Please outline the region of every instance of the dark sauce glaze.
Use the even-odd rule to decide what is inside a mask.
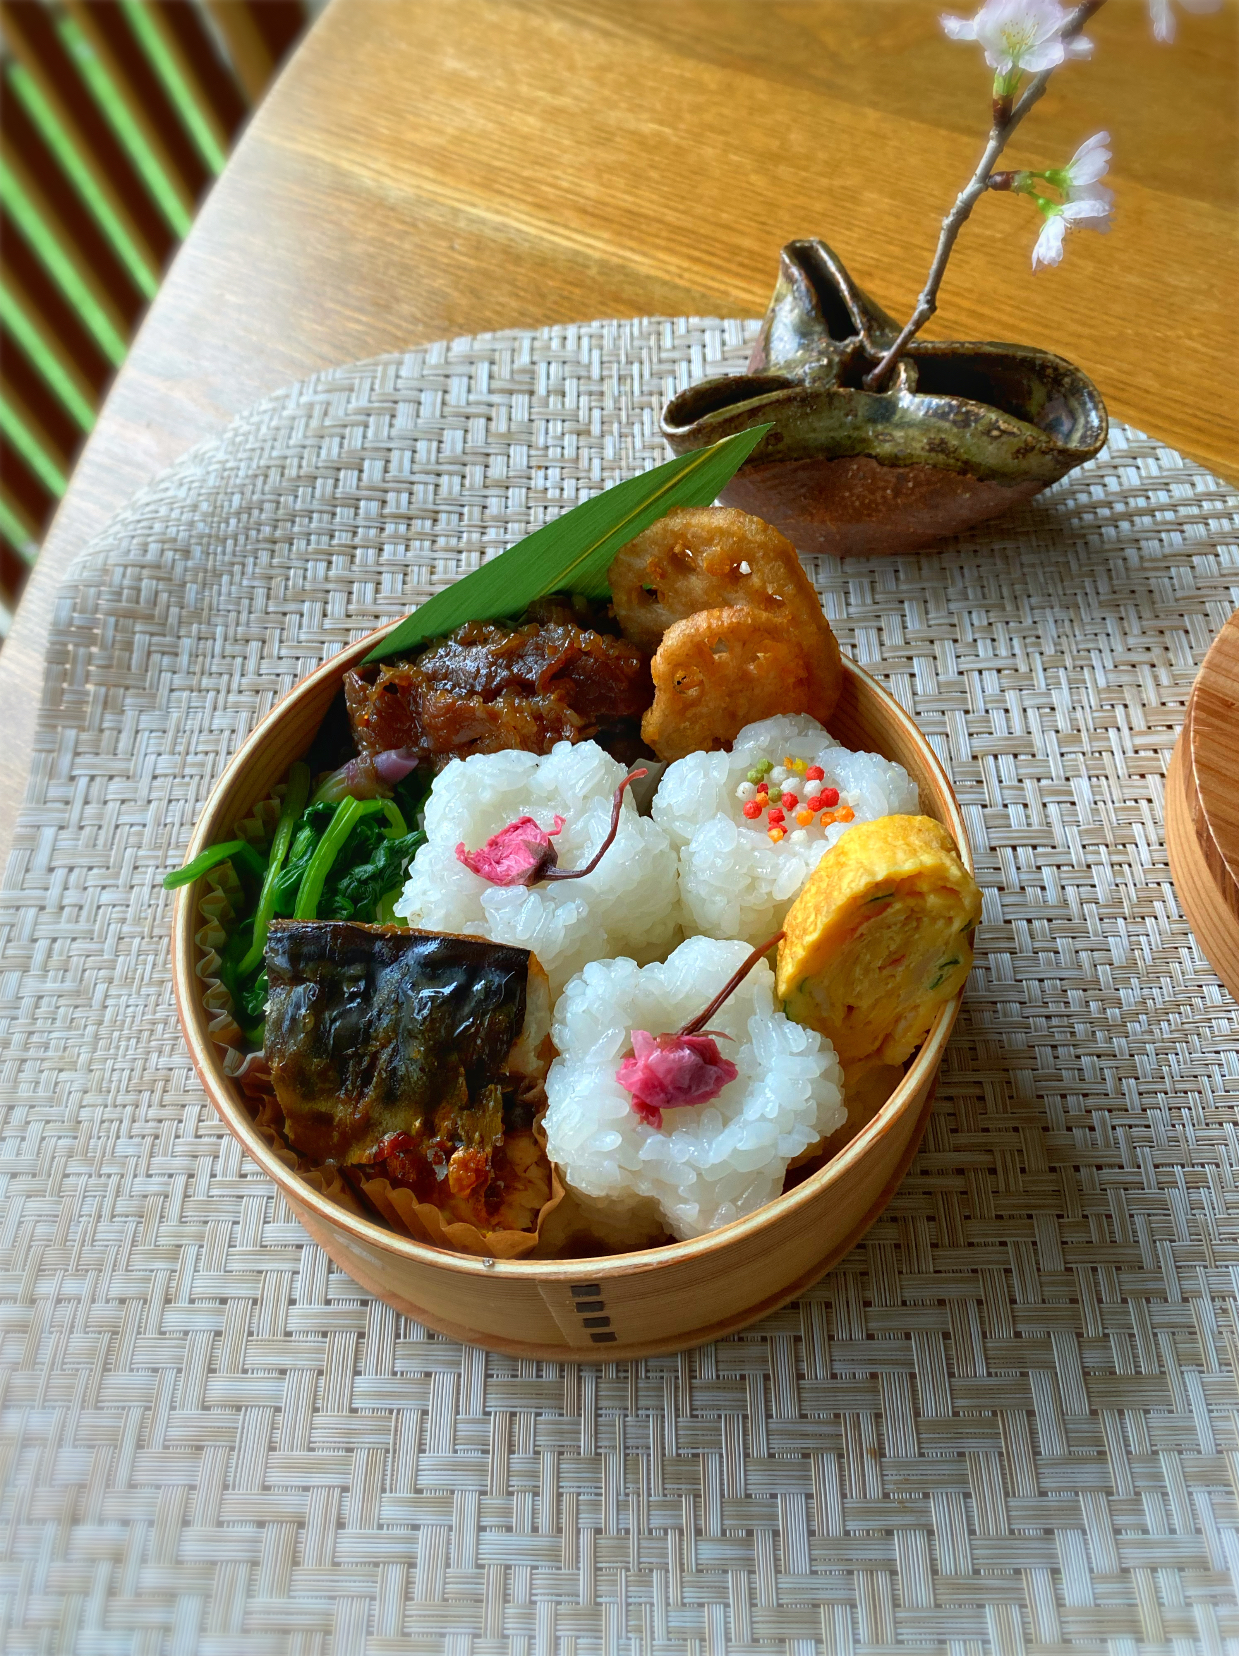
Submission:
[[[533,607],[520,622],[469,622],[417,654],[349,672],[344,682],[348,714],[359,753],[370,756],[397,748],[438,769],[451,757],[516,749],[545,754],[561,740],[611,739],[631,744],[654,692],[646,655],[618,635],[604,606],[550,598]]]
[[[344,922],[275,921],[267,938],[266,961],[269,982],[265,1050],[291,1145],[315,1163],[374,1164],[396,1148],[438,1182],[448,1175],[458,1195],[489,1174],[492,1149],[503,1139],[505,1094],[516,1087],[505,1066],[525,1022],[530,951],[479,939]]]

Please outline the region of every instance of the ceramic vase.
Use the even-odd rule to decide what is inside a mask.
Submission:
[[[898,336],[900,326],[851,279],[838,257],[820,239],[790,242],[782,251],[779,280],[746,373],[707,380],[674,396],[663,409],[662,430],[674,452],[683,453],[763,422],[773,427],[720,498],[777,525],[803,553],[830,552],[839,556],[911,552],[1007,511],[1099,453],[1108,432],[1107,414],[1098,390],[1080,370],[1048,351],[1012,344],[912,340],[881,391],[864,390],[863,381]]]

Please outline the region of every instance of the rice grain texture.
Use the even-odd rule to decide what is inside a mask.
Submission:
[[[661,958],[681,937],[676,854],[665,831],[649,818],[642,818],[626,793],[616,839],[594,872],[580,880],[511,887],[493,885],[460,863],[455,852],[459,842],[474,851],[510,822],[528,815],[549,832],[557,814],[567,819],[554,841],[560,868],[581,868],[593,857],[609,826],[614,792],[627,772],[595,742],[564,743],[544,757],[512,750],[453,761],[435,779],[425,811],[426,844],[417,853],[395,911],[415,927],[481,936],[531,949],[547,971],[553,995],[591,958],[626,953],[641,961]]]
[[[849,751],[809,715],[784,715],[745,726],[729,752],[693,753],[667,767],[654,800],[652,815],[678,850],[680,895],[686,932],[720,938],[742,938],[755,945],[773,934],[820,859],[854,825],[891,814],[915,814],[919,809],[918,791],[903,767],[877,754]],[[775,843],[768,837],[766,821],[746,821],[736,790],[757,760],[765,758],[780,766],[788,756],[824,769],[823,786],[833,786],[851,801],[854,818]]]
[[[598,1202],[612,1223],[618,1206],[628,1204],[644,1212],[650,1199],[657,1203],[668,1229],[680,1239],[702,1235],[752,1212],[780,1193],[788,1164],[844,1124],[842,1073],[832,1046],[815,1032],[791,1022],[773,1007],[774,972],[762,960],[711,1020],[711,1032],[731,1037],[718,1044],[740,1073],[711,1103],[665,1111],[659,1130],[642,1123],[615,1075],[637,1027],[654,1034],[676,1031],[702,1009],[750,953],[747,943],[694,937],[681,944],[666,961],[641,967],[627,958],[594,961],[568,983],[555,1008],[552,1034],[558,1053],[547,1078],[548,1106],[544,1120],[549,1153],[586,1212]]]

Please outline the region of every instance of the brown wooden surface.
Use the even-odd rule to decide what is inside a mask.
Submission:
[[[1233,885],[1219,878],[1215,850],[1206,832],[1202,839],[1191,773],[1191,704],[1187,721],[1175,749],[1166,775],[1165,814],[1166,845],[1176,893],[1202,952],[1232,996],[1239,999],[1239,922],[1232,904]]]
[[[1192,694],[1186,758],[1190,767],[1189,788],[1198,834],[1219,890],[1239,922],[1239,612],[1235,613],[1216,637],[1201,668]]]
[[[1166,830],[1174,880],[1183,909],[1210,963],[1233,995],[1239,998],[1239,615],[1237,611],[1216,637],[1197,676],[1184,725],[1167,778]]]
[[[832,242],[860,282],[897,316],[910,309],[930,258],[939,217],[978,155],[989,90],[978,50],[941,37],[938,0],[530,0],[334,0],[298,50],[238,146],[150,313],[81,461],[0,657],[0,701],[8,736],[0,756],[0,854],[6,850],[24,787],[53,593],[68,564],[141,484],[256,398],[317,368],[457,332],[645,312],[760,315],[784,240],[816,232]],[[1112,0],[1091,25],[1096,59],[1064,69],[1010,151],[1013,165],[1060,165],[1082,139],[1104,126],[1113,134],[1119,220],[1110,237],[1074,233],[1060,270],[1030,275],[1035,212],[1024,200],[986,199],[963,234],[930,335],[1021,340],[1061,351],[1095,377],[1113,413],[1239,481],[1239,406],[1232,367],[1239,345],[1239,250],[1235,247],[1237,0],[1212,17],[1184,17],[1173,49],[1152,42],[1143,0]]]

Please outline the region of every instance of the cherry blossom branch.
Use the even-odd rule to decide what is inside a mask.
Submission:
[[[730,996],[762,957],[785,937],[785,931],[781,930],[766,942],[754,949],[744,962],[702,1012],[685,1024],[678,1033],[681,1038],[693,1035],[704,1029],[709,1020]]]
[[[863,386],[868,391],[879,391],[906,347],[937,310],[937,296],[954,245],[977,200],[987,191],[994,166],[1013,133],[1044,93],[1054,67],[1036,73],[1014,105],[1010,96],[995,96],[993,106],[994,123],[976,171],[942,222],[941,232],[929,273],[912,315],[882,359],[864,379]],[[1061,30],[1060,38],[1066,42],[1079,35],[1106,0],[1082,0]]]
[[[550,863],[542,870],[541,879],[545,881],[566,880],[584,878],[596,869],[605,853],[615,840],[618,830],[624,793],[629,784],[648,775],[647,769],[639,767],[626,776],[615,791],[613,798],[611,819],[608,831],[592,859],[582,868],[574,870],[563,870]]]

